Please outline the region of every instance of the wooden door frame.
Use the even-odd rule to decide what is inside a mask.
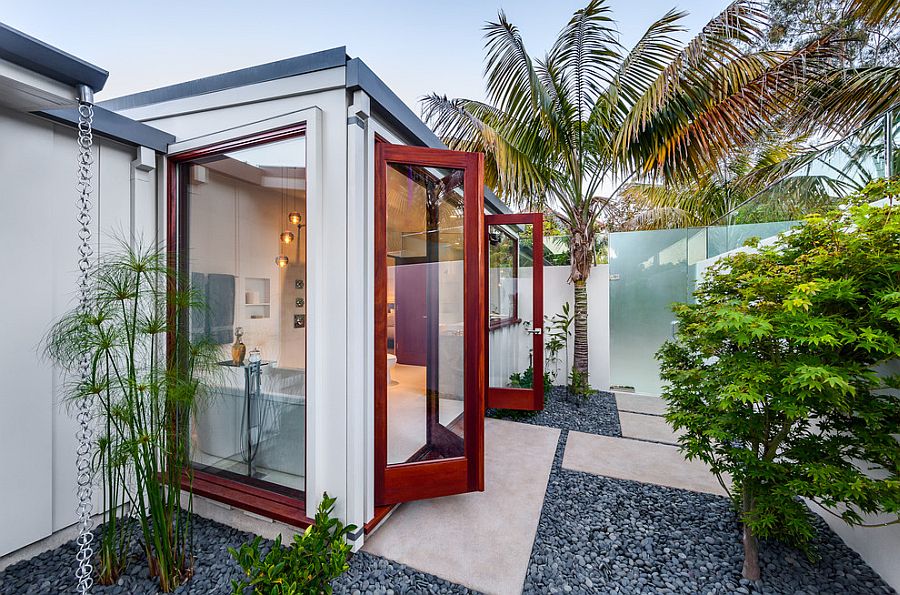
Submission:
[[[484,490],[484,391],[486,360],[485,254],[483,174],[483,154],[389,144],[378,139],[375,145],[374,250],[374,357],[374,424],[374,482],[376,507],[404,501]],[[465,169],[464,184],[464,328],[464,457],[449,459],[387,465],[387,306],[386,169],[389,162],[426,167]],[[475,206],[469,203],[469,197],[474,197]]]
[[[543,347],[544,343],[543,328],[543,213],[521,213],[519,214],[503,214],[489,215],[485,216],[484,233],[486,243],[490,225],[532,225],[533,247],[533,302],[532,306],[533,328],[542,328],[541,334],[532,334],[532,351],[533,384],[532,389],[497,387],[490,387],[488,366],[485,370],[486,406],[490,408],[512,409],[531,411],[541,411],[544,406],[544,391],[543,378],[544,368]],[[485,274],[485,294],[490,290],[487,288],[488,278]],[[489,341],[484,348],[489,359]],[[489,266],[486,253],[484,262],[486,270]],[[486,302],[485,310],[489,307]]]

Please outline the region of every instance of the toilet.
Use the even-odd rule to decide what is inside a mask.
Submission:
[[[396,365],[397,361],[397,357],[394,355],[389,353],[387,356],[387,382],[389,386],[392,381],[391,372],[392,368]]]

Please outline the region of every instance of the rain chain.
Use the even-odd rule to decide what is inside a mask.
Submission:
[[[92,234],[91,230],[93,145],[93,92],[83,85],[79,90],[78,117],[78,161],[76,189],[78,194],[78,237],[81,243],[78,250],[79,288],[80,293],[79,310],[84,316],[90,313],[91,288],[90,273],[93,250],[91,243]],[[92,481],[91,470],[91,452],[93,433],[91,426],[92,400],[85,395],[78,400],[77,419],[79,425],[76,435],[78,443],[76,452],[77,488],[77,510],[80,526],[77,542],[78,549],[76,556],[78,567],[76,573],[79,594],[87,595],[93,585]],[[85,352],[79,361],[81,383],[90,382],[90,358]]]

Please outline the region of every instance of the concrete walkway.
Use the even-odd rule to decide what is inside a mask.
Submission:
[[[567,469],[605,476],[718,495],[726,495],[725,491],[704,463],[697,461],[686,461],[675,446],[630,439],[594,435],[577,432],[569,432],[562,467]]]
[[[366,541],[363,550],[484,593],[506,595],[522,592],[559,436],[559,429],[487,418],[485,422],[485,491],[402,504]],[[617,405],[623,438],[569,431],[561,468],[599,475],[719,495],[727,493],[703,463],[686,461],[675,446],[677,436],[663,419],[664,403],[657,397],[617,393]]]
[[[506,595],[520,593],[527,570],[549,476],[560,433],[558,429],[492,419],[485,419],[485,491],[403,504],[365,541],[364,550],[485,593]]]

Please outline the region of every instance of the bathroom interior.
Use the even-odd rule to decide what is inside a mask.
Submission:
[[[220,365],[212,380],[208,396],[197,409],[191,422],[191,457],[194,469],[299,499],[305,488],[305,437],[307,322],[306,188],[306,139],[300,137],[198,159],[186,165],[187,258],[192,288],[205,298],[206,308],[191,313],[191,336],[208,338],[221,347]]]

